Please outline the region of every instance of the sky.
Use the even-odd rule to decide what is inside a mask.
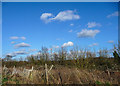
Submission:
[[[112,49],[113,48],[113,44],[116,44],[118,40],[118,3],[116,2],[104,2],[100,3],[96,2],[85,2],[87,3],[79,2],[59,2],[61,3],[53,2],[36,2],[38,3],[32,2],[19,2],[21,3],[14,2],[8,3],[10,2],[3,2],[2,5],[2,51],[3,57],[6,55],[12,55],[17,57],[22,55],[23,56],[33,54],[37,52],[41,49],[42,45],[48,48],[52,48],[59,49],[60,47],[64,47],[70,49],[74,46],[79,46],[80,48],[84,48],[95,49],[96,51],[102,48]]]

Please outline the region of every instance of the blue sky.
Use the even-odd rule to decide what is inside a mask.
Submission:
[[[8,54],[15,52],[29,51],[32,52],[28,54],[34,53],[39,50],[40,50],[42,46],[45,46],[49,48],[57,48],[62,46],[68,48],[72,48],[72,47],[77,45],[82,48],[88,48],[93,49],[93,48],[97,50],[101,48],[106,48],[111,49],[113,46],[113,44],[116,44],[118,40],[118,4],[117,2],[113,2],[93,3],[82,3],[78,2],[73,3],[63,2],[59,3],[53,2],[41,3],[43,2],[37,3],[28,3],[23,2],[19,3],[12,3],[3,2],[2,5],[2,34],[3,38],[2,41],[3,51],[3,55]]]

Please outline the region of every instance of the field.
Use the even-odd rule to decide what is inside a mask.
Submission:
[[[84,51],[86,52],[81,51],[82,53],[80,54],[76,52],[78,51],[71,51],[71,53],[69,56],[68,52],[62,49],[60,50],[58,54],[55,53],[51,55],[53,55],[53,59],[50,59],[50,53],[47,53],[47,49],[45,47],[43,50],[43,47],[40,56],[34,56],[32,55],[28,57],[25,58],[28,60],[20,60],[18,61],[12,60],[10,56],[7,56],[5,60],[4,58],[2,62],[3,69],[2,80],[2,84],[44,84],[70,84],[68,85],[74,84],[78,84],[85,85],[83,84],[89,85],[87,84],[96,85],[100,84],[111,85],[116,84],[116,85],[120,84],[120,64],[119,49],[115,50],[114,49],[113,56],[115,57],[107,57],[108,55],[108,51],[104,50],[101,50],[98,57],[94,57],[95,55],[96,54],[89,51]]]
[[[78,64],[73,64],[74,62],[73,60],[67,60],[61,64],[58,60],[58,62],[53,61],[45,62],[49,64],[48,65],[44,63],[42,64],[36,64],[42,62],[38,62],[35,64],[36,63],[31,63],[23,61],[19,62],[12,62],[14,61],[8,62],[3,62],[3,69],[4,67],[3,74],[3,84],[104,84],[108,85],[115,84],[120,84],[120,71],[119,64],[117,64],[115,63],[113,58],[96,58],[92,59],[91,57],[91,60],[85,59],[84,60],[82,64],[82,62]],[[88,61],[90,62],[93,61],[93,64],[89,63],[85,65],[85,62]],[[97,62],[101,61],[101,63],[100,64]],[[102,60],[106,62],[104,62],[102,64]],[[71,64],[70,65],[69,62],[71,61]],[[16,67],[13,65],[16,64]],[[80,62],[82,59],[79,60],[79,61]],[[75,62],[76,63],[77,62],[75,59]],[[113,64],[112,62],[113,60]],[[83,67],[82,65],[83,63]],[[32,68],[33,66],[33,70]],[[110,62],[107,62],[108,61]],[[95,64],[96,63],[98,64]],[[28,72],[29,71],[31,72]]]

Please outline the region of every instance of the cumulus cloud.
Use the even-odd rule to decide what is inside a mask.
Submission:
[[[15,40],[20,39],[25,40],[26,38],[27,37],[23,37],[13,36],[11,37],[10,38],[10,39]]]
[[[73,22],[72,24],[71,22],[70,26],[74,26]]]
[[[46,22],[46,23],[51,21],[51,18],[48,18],[54,16],[50,13],[43,13],[40,17],[40,19]]]
[[[97,30],[93,30],[83,29],[82,31],[77,33],[77,36],[80,38],[93,37],[97,36],[95,35],[97,34],[101,31]]]
[[[29,52],[23,51],[18,51],[14,52],[14,54],[19,55],[29,54],[27,53]]]
[[[11,52],[12,53],[7,53],[6,56],[8,55],[12,57],[14,57],[18,55],[26,55],[39,50],[35,49],[30,49],[26,51],[25,49],[20,49],[22,50]]]
[[[62,47],[74,46],[72,45],[74,45],[73,42],[69,41],[69,42],[63,44]]]
[[[108,43],[114,43],[114,41],[113,40],[109,40]]]
[[[23,40],[25,40],[27,38],[25,37],[19,37]]]
[[[101,26],[101,24],[100,23],[92,22],[88,22],[87,26],[88,28],[92,28],[97,26]]]
[[[117,11],[113,13],[108,15],[107,18],[113,17],[114,16],[118,16],[118,11]]]
[[[67,11],[62,11],[58,13],[56,17],[52,18],[52,20],[56,20],[63,21],[69,20],[80,19],[80,16],[76,14],[75,13],[74,11],[70,10],[65,10]]]
[[[18,55],[21,55],[30,54],[24,50],[19,50],[21,51],[17,51],[10,53],[6,54],[6,57],[8,55],[12,57],[14,57]]]
[[[16,44],[14,47],[17,48],[24,47],[28,47],[32,46],[28,44],[23,42],[23,43]]]
[[[67,32],[72,32],[74,30],[70,30]]]
[[[80,16],[75,13],[75,11],[69,10],[65,10],[67,11],[62,11],[58,13],[54,18],[52,13],[43,13],[40,17],[40,19],[46,22],[49,22],[54,20],[63,21],[71,20],[80,19]]]
[[[98,46],[98,43],[94,43],[90,45],[89,46],[89,47]]]
[[[12,41],[11,44],[15,44],[15,41]]]
[[[15,36],[9,38],[14,40],[15,39],[19,39],[19,37]]]

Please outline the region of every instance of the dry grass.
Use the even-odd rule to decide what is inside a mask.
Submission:
[[[105,83],[116,84],[120,84],[120,72],[110,72],[110,77],[107,72],[103,71],[93,70],[88,70],[75,68],[71,68],[59,66],[57,67],[53,67],[53,68],[48,75],[48,84],[95,84],[96,82]],[[7,79],[2,81],[4,82],[2,83],[7,84],[46,84],[45,77],[45,71],[44,67],[42,68],[33,70],[30,75],[28,79],[27,77],[20,75],[22,74],[17,74],[11,75],[12,71],[13,71],[12,68],[9,68],[9,72],[7,72],[6,76],[3,71],[3,79]],[[20,68],[16,68],[17,70],[21,70],[21,71],[24,69]]]

